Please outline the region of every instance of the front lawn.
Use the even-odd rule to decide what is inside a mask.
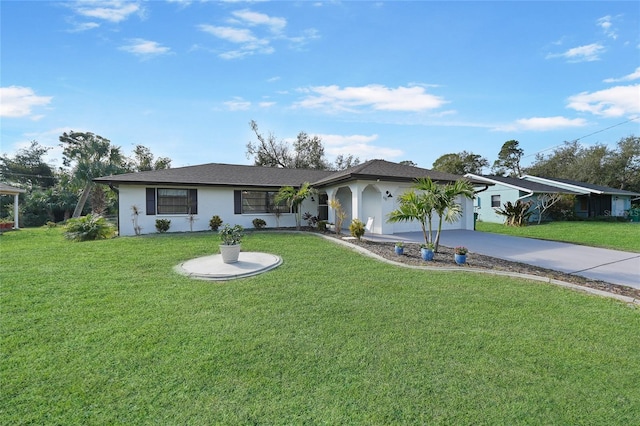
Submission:
[[[66,242],[58,229],[29,229],[0,235],[2,262],[0,267],[1,299],[0,415],[4,424],[521,424],[634,424],[640,412],[640,309],[615,301],[540,283],[481,274],[430,272],[402,268],[379,262],[312,235],[260,233],[247,236],[242,249],[280,254],[285,262],[279,268],[254,278],[220,283],[190,280],[171,271],[178,262],[217,251],[217,239],[209,233],[132,237],[85,243]]]
[[[520,227],[512,227],[501,224],[482,222],[477,222],[476,230],[483,232],[496,233],[524,237],[552,240],[625,251],[640,252],[640,223],[624,223],[587,221],[583,222],[575,221],[559,221]]]

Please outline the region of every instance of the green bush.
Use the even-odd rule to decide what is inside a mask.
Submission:
[[[218,215],[214,215],[210,220],[209,225],[211,230],[213,231],[217,231],[219,227],[223,222],[223,220]]]
[[[352,236],[356,237],[359,241],[365,232],[365,227],[363,222],[358,219],[353,219],[349,227],[350,232]]]
[[[115,233],[115,228],[103,217],[99,215],[93,215],[89,214],[83,217],[71,219],[67,222],[66,228],[65,237],[73,241],[87,241],[111,238]]]
[[[252,223],[255,229],[261,229],[265,227],[266,226],[266,222],[262,219],[260,218],[257,218],[253,219]]]
[[[171,221],[167,219],[157,219],[155,223],[156,230],[161,233],[167,232],[168,231],[170,227]]]

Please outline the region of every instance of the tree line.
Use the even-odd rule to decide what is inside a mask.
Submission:
[[[98,214],[114,214],[117,207],[116,195],[111,189],[93,183],[94,178],[114,174],[171,168],[171,158],[156,157],[147,146],[137,145],[127,157],[120,147],[112,144],[110,140],[90,132],[70,132],[62,134],[59,139],[63,152],[63,167],[55,168],[43,160],[50,149],[33,140],[29,147],[20,150],[12,157],[6,155],[0,156],[0,181],[28,190],[20,196],[21,222],[26,226],[39,226],[49,221],[56,222],[79,216],[88,211]],[[514,139],[504,143],[491,167],[492,174],[518,176],[526,173],[553,178],[564,178],[640,192],[640,137],[630,136],[619,140],[614,149],[601,144],[585,148],[576,141],[565,143],[548,155],[538,154],[533,164],[527,167],[520,166],[524,151]],[[292,143],[277,139],[273,133],[262,134],[253,119],[249,124],[257,139],[246,144],[246,155],[256,166],[329,170],[341,170],[360,164],[360,159],[352,155],[340,155],[332,162],[327,160],[321,138],[301,131]],[[468,173],[480,174],[491,165],[486,158],[471,152],[463,151],[442,155],[432,164],[434,170],[460,175]],[[0,197],[0,218],[13,214],[12,197]],[[418,166],[413,161],[407,160],[400,164]]]

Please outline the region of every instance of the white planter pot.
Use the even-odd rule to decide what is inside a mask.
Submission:
[[[239,255],[241,248],[241,244],[237,244],[235,245],[219,245],[221,256],[222,254],[222,259],[224,263],[234,263],[238,262]]]

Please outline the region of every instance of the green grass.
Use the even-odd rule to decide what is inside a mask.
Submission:
[[[571,222],[554,222],[518,227],[511,227],[501,224],[482,222],[477,222],[476,230],[483,232],[496,233],[517,236],[568,242],[577,244],[635,252],[640,252],[640,223],[618,223],[589,221],[585,222]]]
[[[208,233],[135,237],[83,243],[66,242],[58,229],[30,229],[1,235],[1,366],[0,420],[4,424],[419,424],[634,424],[640,412],[640,309],[615,301],[540,283],[473,273],[437,273],[402,268],[375,261],[312,235],[261,233],[246,237],[243,250],[272,252],[284,257],[282,266],[258,277],[221,283],[190,280],[171,271],[178,262],[217,251],[218,239]]]

